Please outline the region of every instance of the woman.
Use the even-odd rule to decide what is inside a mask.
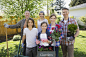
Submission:
[[[41,19],[37,20],[38,30],[38,32],[41,32],[42,28],[41,30],[41,23],[43,22],[47,22],[48,25],[48,20],[44,18],[44,14],[45,15],[43,11],[39,11],[41,12],[39,14],[40,18]]]
[[[60,25],[59,25],[55,23],[56,19],[56,15],[55,14],[51,14],[50,18],[51,24],[48,25],[48,28],[47,28],[51,35],[51,32],[52,34],[54,30],[51,28],[58,29],[59,32],[61,32],[59,39],[59,41],[56,41],[51,44],[51,46],[55,46],[56,56],[57,57],[58,57],[58,53],[60,44],[60,41],[63,37],[63,33]]]

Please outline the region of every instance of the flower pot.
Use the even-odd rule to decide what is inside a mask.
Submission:
[[[74,36],[74,33],[68,32],[67,33],[67,37]]]
[[[37,51],[37,57],[55,57],[55,51]]]
[[[72,35],[74,38],[74,33],[68,32],[67,31],[67,36],[66,41],[72,42],[69,40]]]

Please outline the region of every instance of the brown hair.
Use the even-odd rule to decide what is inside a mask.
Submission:
[[[53,14],[55,13],[51,14],[49,18],[52,18],[50,17],[55,16],[55,18],[57,18],[55,14]]]
[[[68,10],[69,12],[69,9],[67,8],[62,8],[62,10]]]
[[[28,25],[30,19],[33,23],[32,29],[34,26],[34,22],[33,18],[29,18],[27,21],[27,27],[30,27]]]
[[[41,26],[44,24],[46,24],[48,26],[47,22],[43,22],[42,21]]]

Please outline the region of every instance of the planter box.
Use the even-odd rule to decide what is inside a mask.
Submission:
[[[37,57],[55,57],[55,51],[37,51]]]

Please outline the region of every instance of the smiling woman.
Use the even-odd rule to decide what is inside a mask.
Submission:
[[[48,25],[48,20],[44,18],[44,14],[45,15],[43,11],[39,11],[41,12],[39,14],[40,18],[41,19],[37,20],[38,30],[39,33],[42,29],[41,28],[41,23],[43,22],[47,22]]]

